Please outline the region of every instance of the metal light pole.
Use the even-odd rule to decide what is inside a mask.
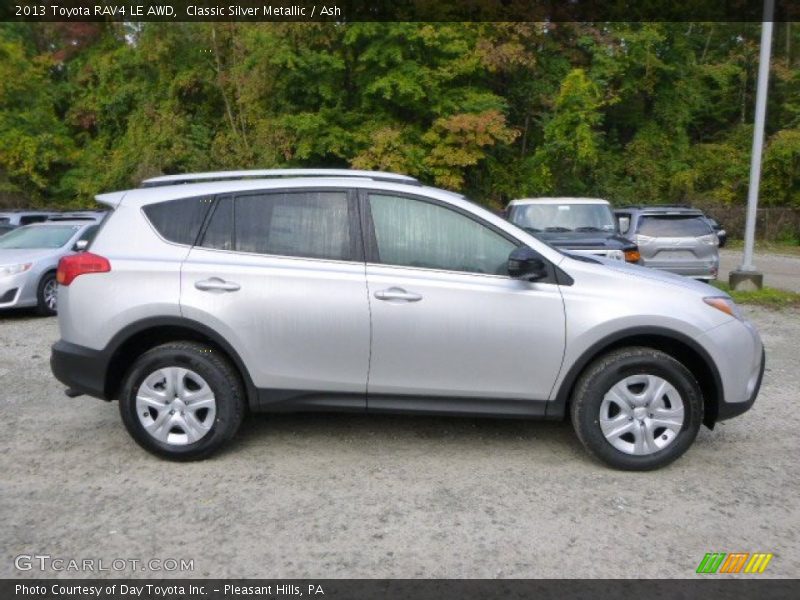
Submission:
[[[762,25],[754,128],[748,197],[747,217],[745,231],[743,261],[737,270],[731,272],[729,276],[730,287],[735,290],[746,290],[761,289],[763,285],[763,274],[757,270],[753,263],[754,242],[761,167],[765,119],[773,24],[774,0],[765,0]]]

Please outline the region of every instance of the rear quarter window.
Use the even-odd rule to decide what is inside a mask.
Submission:
[[[701,216],[667,215],[645,215],[640,218],[637,233],[647,236],[654,237],[696,237],[708,235],[713,233],[712,229],[705,219]]]
[[[188,245],[194,245],[205,217],[214,197],[203,197],[187,198],[167,201],[146,206],[143,210],[150,223],[163,238],[171,242]]]
[[[261,192],[241,196],[220,198],[207,227],[200,245],[210,248],[268,255],[337,260],[351,260],[354,254],[354,240],[351,235],[348,197],[346,191],[309,191]]]

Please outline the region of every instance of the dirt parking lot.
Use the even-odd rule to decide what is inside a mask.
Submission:
[[[772,552],[775,556],[762,577],[797,577],[800,569],[800,418],[798,409],[800,313],[744,309],[760,328],[767,348],[767,370],[761,395],[752,412],[719,425],[713,433],[703,428],[694,446],[681,460],[664,470],[641,474],[612,471],[588,458],[567,424],[508,420],[338,415],[251,416],[230,448],[208,462],[175,465],[144,453],[125,432],[115,404],[87,398],[68,399],[48,371],[49,345],[57,339],[57,321],[18,313],[0,317],[0,576],[79,576],[83,573],[16,571],[13,557],[23,554],[46,554],[67,559],[194,559],[194,571],[186,573],[134,571],[94,573],[101,576],[374,577],[626,577],[691,577],[706,552]]]

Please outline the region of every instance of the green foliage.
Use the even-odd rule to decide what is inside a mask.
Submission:
[[[56,94],[49,84],[49,74],[52,64],[47,56],[30,56],[25,47],[25,41],[9,34],[0,38],[0,172],[4,172],[7,179],[6,191],[28,191],[36,195],[43,195],[51,190],[52,182],[62,174],[64,167],[74,159],[74,148],[67,126],[58,116],[56,102]]]
[[[77,206],[90,204],[95,193],[134,186],[145,176],[194,170],[291,166],[348,166],[406,172],[429,183],[464,192],[498,209],[510,198],[548,194],[598,195],[617,202],[660,202],[669,201],[743,203],[747,192],[759,26],[747,23],[395,23],[290,23],[0,24],[0,191],[23,194],[34,202]],[[800,206],[800,28],[777,23],[761,195],[766,204]]]
[[[751,291],[737,291],[731,290],[728,284],[724,282],[714,282],[715,286],[729,294],[736,303],[761,306],[767,308],[780,309],[790,307],[800,308],[800,294],[795,292],[766,287],[759,290]]]
[[[772,137],[765,151],[763,170],[764,183],[762,189],[764,198],[767,204],[784,205],[800,207],[800,129],[786,129],[778,132]]]
[[[550,117],[543,127],[543,142],[535,154],[534,164],[541,165],[539,173],[541,187],[561,193],[584,193],[591,185],[594,171],[598,163],[600,139],[599,126],[602,120],[600,92],[596,84],[589,79],[583,69],[572,69],[562,83]]]

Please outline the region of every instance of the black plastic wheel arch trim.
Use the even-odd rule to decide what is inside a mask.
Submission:
[[[607,349],[626,339],[644,336],[653,336],[676,342],[685,345],[699,355],[713,376],[716,393],[715,404],[718,410],[708,419],[704,420],[705,424],[710,427],[719,419],[718,413],[723,410],[724,401],[724,390],[718,369],[708,353],[700,344],[690,337],[675,331],[660,327],[642,326],[620,330],[605,337],[592,344],[570,368],[565,376],[552,400],[548,403],[546,415],[547,419],[562,419],[565,415],[570,395],[578,378],[587,366]]]

